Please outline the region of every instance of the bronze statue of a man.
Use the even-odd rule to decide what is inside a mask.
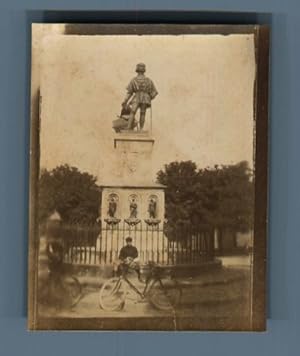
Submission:
[[[158,93],[151,79],[147,78],[144,74],[146,70],[145,64],[139,63],[136,67],[137,76],[132,79],[127,87],[127,94],[122,104],[122,107],[127,107],[129,101],[130,106],[131,110],[129,118],[128,123],[127,129],[131,130],[134,128],[135,120],[135,115],[138,109],[140,109],[140,114],[139,127],[141,131],[144,128],[145,118],[147,108],[151,107],[151,101],[156,97]]]

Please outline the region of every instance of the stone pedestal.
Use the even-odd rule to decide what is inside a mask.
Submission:
[[[151,184],[152,168],[152,152],[155,141],[147,132],[138,132],[134,133],[130,132],[123,132],[114,136],[114,147],[118,162],[115,174],[124,185],[139,185],[147,183],[147,184]]]
[[[107,223],[107,218],[114,218],[123,221],[130,219],[137,219],[142,221],[150,219],[149,206],[150,200],[155,201],[156,209],[155,220],[159,221],[163,221],[165,212],[164,207],[164,186],[156,183],[152,181],[152,152],[155,142],[154,138],[146,131],[123,131],[115,135],[113,144],[114,146],[115,158],[114,177],[117,177],[117,181],[111,182],[102,185],[102,196],[101,219]],[[117,206],[114,216],[109,216],[109,203],[112,199],[115,201]],[[130,208],[132,203],[136,205],[136,212]]]

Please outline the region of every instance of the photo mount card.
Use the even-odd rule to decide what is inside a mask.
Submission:
[[[268,105],[269,27],[260,25],[62,24],[32,24],[31,115],[28,326],[30,330],[142,330],[165,331],[263,331],[266,327],[266,255],[268,164]]]

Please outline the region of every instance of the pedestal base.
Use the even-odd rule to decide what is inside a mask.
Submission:
[[[103,220],[109,225],[114,225],[118,224],[121,220],[122,219],[114,218],[108,218]]]
[[[162,221],[159,219],[149,218],[151,219],[145,219],[145,222],[150,226],[156,226]]]
[[[138,225],[136,224],[140,223],[141,220],[137,218],[127,218],[129,219],[125,219],[125,221],[128,225],[133,226]]]

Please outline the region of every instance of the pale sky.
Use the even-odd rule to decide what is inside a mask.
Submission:
[[[254,43],[254,35],[192,35],[168,36],[164,35],[140,36],[89,36],[53,35],[44,38],[41,71],[41,92],[42,98],[41,121],[41,167],[51,169],[61,164],[67,163],[97,176],[100,182],[109,179],[109,161],[113,156],[113,137],[112,122],[120,112],[121,104],[126,93],[125,88],[135,74],[136,63],[144,62],[147,68],[146,75],[153,80],[159,93],[153,102],[152,120],[153,136],[155,140],[153,155],[153,175],[167,163],[176,160],[194,160],[199,167],[212,166],[216,164],[233,164],[246,159],[252,167],[253,155],[253,96],[255,72]],[[150,111],[147,111],[146,126],[150,124]]]

